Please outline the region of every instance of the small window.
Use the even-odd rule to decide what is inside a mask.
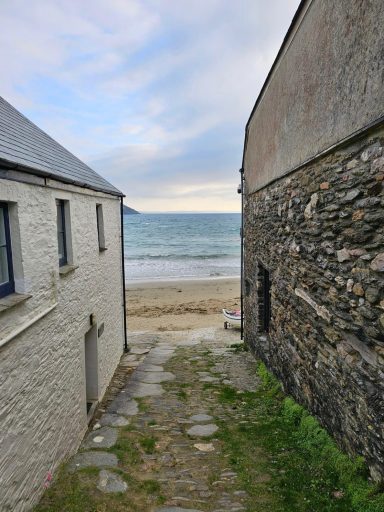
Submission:
[[[65,218],[65,200],[56,200],[57,214],[57,228],[58,246],[59,266],[67,265],[68,261],[67,250],[66,223]]]
[[[9,220],[8,205],[5,203],[0,203],[0,298],[13,293],[14,293],[15,289],[12,259],[11,240],[10,233]]]
[[[104,228],[103,213],[102,205],[97,203],[96,207],[96,211],[97,227],[98,238],[99,250],[101,251],[106,249],[105,240]]]
[[[268,270],[258,261],[257,289],[258,318],[258,328],[260,333],[268,333],[270,326],[271,311],[270,288],[270,274]]]

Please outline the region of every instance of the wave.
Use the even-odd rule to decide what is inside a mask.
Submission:
[[[222,259],[238,259],[241,255],[233,254],[216,254],[198,255],[177,255],[173,254],[161,255],[151,255],[129,256],[125,256],[125,260],[128,261],[164,260],[176,261],[197,260]]]

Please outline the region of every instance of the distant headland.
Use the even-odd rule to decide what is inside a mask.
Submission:
[[[123,213],[124,215],[129,214],[140,214],[140,212],[136,211],[136,210],[125,205],[123,205]]]

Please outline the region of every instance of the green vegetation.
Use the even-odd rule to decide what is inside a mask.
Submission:
[[[145,437],[138,440],[140,445],[147,454],[151,454],[155,452],[156,439],[152,437]]]
[[[145,490],[146,493],[151,494],[157,494],[160,492],[161,488],[160,484],[155,480],[146,480],[141,483],[141,489]]]
[[[192,370],[184,357],[183,362],[173,360],[166,368],[183,378],[163,384],[172,398],[177,397],[186,401],[179,407],[186,419],[201,402],[208,412],[216,417],[215,422],[220,427],[218,432],[204,439],[204,443],[213,442],[215,450],[205,454],[204,460],[207,470],[205,481],[215,493],[203,503],[191,501],[190,506],[206,511],[217,509],[217,500],[221,492],[247,491],[238,495],[247,512],[355,512],[384,512],[384,494],[367,480],[367,475],[362,458],[351,459],[339,450],[332,439],[312,416],[292,399],[284,395],[278,382],[262,363],[255,370],[249,366],[251,380],[259,383],[255,392],[241,391],[234,387],[216,382],[201,382],[195,371],[206,371],[215,362],[209,358],[200,360]],[[174,489],[165,482],[154,480],[163,474],[163,465],[175,463],[169,455],[170,430],[149,428],[157,422],[151,418],[151,412],[160,424],[173,426],[174,418],[167,418],[168,410],[144,399],[139,399],[140,409],[147,414],[139,421],[132,417],[130,425],[120,428],[117,443],[107,451],[117,454],[119,467],[109,469],[120,475],[128,485],[127,493],[104,494],[97,488],[99,468],[85,468],[72,474],[63,469],[55,476],[55,482],[46,492],[34,512],[142,512],[155,509],[174,497]],[[190,465],[193,478],[199,481],[200,461],[194,461],[192,445],[190,449]],[[223,474],[231,466],[238,477],[228,482]],[[155,453],[158,457],[145,455]]]
[[[122,433],[119,438],[115,445],[107,450],[112,453],[114,453],[126,466],[133,465],[137,465],[140,461],[140,454],[133,439]]]
[[[188,397],[187,393],[182,389],[180,389],[177,393],[178,398],[185,401]]]
[[[339,450],[332,439],[313,417],[306,410],[291,399],[284,396],[276,379],[268,372],[263,364],[259,364],[258,369],[261,384],[256,392],[244,392],[239,394],[236,390],[227,386],[220,389],[219,402],[240,409],[246,419],[242,422],[222,424],[219,435],[222,440],[230,462],[238,474],[241,485],[250,495],[248,510],[254,512],[263,510],[266,505],[274,512],[384,512],[384,496],[378,488],[368,482],[364,464],[361,458],[351,459]]]
[[[249,350],[248,346],[244,343],[236,343],[230,345],[230,350],[236,353],[241,352],[245,352],[249,351]]]

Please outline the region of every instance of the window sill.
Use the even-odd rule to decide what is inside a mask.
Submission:
[[[6,311],[15,306],[27,300],[33,296],[28,294],[13,293],[11,294],[6,296],[2,298],[0,298],[0,313],[4,311]]]
[[[99,252],[104,252],[108,250],[108,248],[106,247],[99,247]]]
[[[80,267],[77,265],[65,265],[60,267],[59,268],[59,274],[62,276],[64,276],[72,272],[78,268]]]

